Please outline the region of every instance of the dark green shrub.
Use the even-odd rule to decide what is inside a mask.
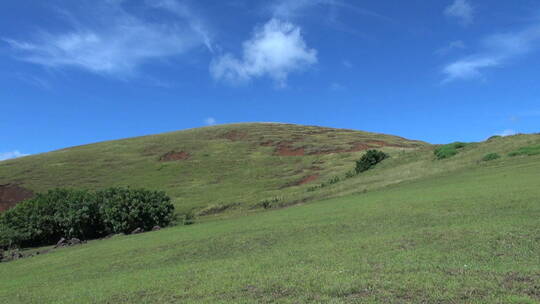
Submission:
[[[87,191],[78,190],[55,189],[43,194],[39,194],[34,198],[20,203],[3,213],[0,217],[0,221],[6,232],[2,231],[4,241],[2,245],[6,246],[9,241],[13,245],[30,246],[54,243],[61,237],[88,239],[100,236],[104,232],[104,227],[100,221],[99,210],[93,195]]]
[[[488,141],[492,141],[499,138],[503,138],[502,137],[501,135],[495,135],[490,137],[486,140]]]
[[[497,153],[488,153],[490,154],[486,154],[482,159],[484,161],[490,161],[495,160],[500,158],[500,155]]]
[[[388,156],[387,154],[381,151],[375,150],[368,150],[362,157],[360,160],[356,161],[356,166],[355,170],[357,174],[368,170],[372,168],[385,159],[389,157]]]
[[[157,225],[163,227],[167,226],[173,219],[173,215],[174,207],[171,202],[169,197],[163,191],[153,191],[142,189],[116,188],[111,188],[96,192],[96,199],[100,207],[100,213],[104,224],[108,233],[129,233],[137,228],[141,228],[146,231],[151,230],[153,226]]]
[[[460,149],[462,149],[468,145],[467,143],[460,142],[457,142],[453,143],[439,146],[435,149],[434,153],[438,160],[449,158],[458,154]]]
[[[173,207],[168,197],[162,192],[114,188],[94,193],[83,190],[76,190],[56,189],[43,194],[39,194],[34,198],[20,203],[0,215],[0,247],[4,248],[16,246],[36,246],[54,244],[62,237],[69,238],[89,239],[101,237],[111,233],[129,232],[139,227],[149,231],[155,224],[165,228],[173,218]]]

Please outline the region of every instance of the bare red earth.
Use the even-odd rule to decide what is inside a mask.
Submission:
[[[315,174],[313,175],[307,176],[302,179],[295,184],[297,185],[303,185],[314,181],[318,179],[319,178],[319,174]]]
[[[291,147],[291,143],[280,143],[277,148],[275,153],[280,156],[304,156],[305,154],[305,150],[303,147],[297,148],[293,148]]]
[[[247,137],[247,133],[238,131],[229,131],[223,135],[223,138],[227,139],[231,141],[239,141],[244,139]]]
[[[190,158],[191,157],[190,153],[183,151],[178,152],[172,151],[161,156],[160,161],[171,161],[186,160]]]
[[[33,197],[34,193],[29,190],[13,184],[7,184],[3,185],[0,185],[0,213],[14,206],[18,203],[25,200]]]

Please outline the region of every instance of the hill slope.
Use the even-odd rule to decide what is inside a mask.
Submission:
[[[382,189],[285,209],[188,226],[180,226],[151,233],[113,238],[0,265],[0,282],[0,302],[5,303],[514,303],[538,303],[540,299],[540,244],[538,219],[540,215],[540,155],[509,157],[501,152],[513,150],[518,146],[538,142],[538,136],[523,135],[470,146],[449,160],[433,161],[433,151],[418,151],[406,157],[395,157],[366,176],[359,176],[345,181],[359,186],[364,179],[395,175],[412,176],[425,170],[433,170],[439,173]],[[478,162],[483,155],[492,151],[500,152],[503,158],[487,162]],[[335,187],[350,188],[339,183]]]
[[[173,199],[178,210],[183,211],[217,205],[217,209],[229,206],[251,207],[262,200],[278,198],[283,204],[307,200],[314,195],[305,190],[312,185],[323,182],[335,175],[343,174],[354,167],[354,160],[358,159],[367,148],[380,148],[393,153],[427,146],[427,144],[394,136],[349,130],[271,123],[216,126],[80,146],[8,161],[0,162],[0,185],[10,185],[12,191],[15,185],[37,192],[57,187],[78,187],[94,189],[117,185],[165,190]],[[5,200],[4,205],[15,203]]]

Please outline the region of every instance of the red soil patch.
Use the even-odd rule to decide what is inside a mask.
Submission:
[[[280,156],[304,156],[305,154],[305,150],[303,147],[297,148],[292,148],[290,143],[280,143],[277,148],[275,153]]]
[[[173,151],[169,152],[160,157],[160,161],[171,161],[186,160],[190,158],[191,157],[190,153],[189,153],[182,151],[178,152]]]
[[[314,174],[302,178],[300,180],[288,183],[282,186],[280,189],[288,188],[289,187],[298,186],[310,183],[318,179],[319,178],[319,174]]]
[[[408,147],[404,145],[392,144],[384,141],[374,140],[370,140],[363,142],[354,142],[348,143],[353,146],[348,149],[331,149],[318,151],[314,151],[306,152],[306,149],[303,147],[297,148],[293,148],[294,141],[283,142],[275,143],[271,141],[262,142],[260,146],[276,146],[275,154],[281,156],[293,156],[316,155],[323,155],[341,153],[347,153],[364,151],[375,148],[384,147]]]
[[[318,179],[319,178],[319,174],[316,174],[312,175],[305,177],[296,183],[296,185],[303,185],[314,181]]]
[[[25,200],[33,197],[34,193],[29,190],[13,184],[6,184],[4,185],[0,185],[0,212],[4,211],[14,206],[18,203]]]
[[[221,137],[232,141],[239,141],[244,139],[247,137],[247,133],[238,131],[230,131],[226,133]]]

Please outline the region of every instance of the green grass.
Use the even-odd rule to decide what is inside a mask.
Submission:
[[[309,184],[294,187],[295,183],[310,175],[318,174],[320,182],[354,168],[354,161],[361,157],[363,152],[328,153],[334,151],[348,151],[360,143],[377,149],[381,143],[392,146],[383,148],[390,153],[426,147],[426,143],[408,140],[394,136],[349,130],[281,124],[263,123],[259,124],[239,124],[209,127],[169,133],[87,145],[21,158],[0,163],[0,184],[15,183],[39,192],[58,187],[69,187],[99,189],[114,186],[141,187],[165,191],[172,197],[178,212],[197,211],[212,205],[238,205],[237,209],[248,210],[262,200],[284,195],[289,203],[313,198],[306,191]],[[184,152],[191,154],[190,159],[166,162],[159,161],[161,157],[171,151]],[[302,148],[306,156],[280,156],[275,153],[281,142],[292,150]]]
[[[459,148],[459,154],[441,161],[434,160],[433,153],[437,147],[421,142],[388,135],[348,130],[296,125],[267,123],[216,126],[87,145],[6,161],[0,163],[0,184],[16,183],[35,191],[43,191],[56,187],[69,187],[99,189],[114,186],[141,187],[165,191],[173,199],[177,212],[181,213],[213,210],[210,217],[234,216],[238,214],[248,214],[261,207],[262,201],[272,201],[271,207],[280,207],[370,191],[398,183],[468,168],[475,168],[486,153],[498,153],[503,156],[522,147],[540,146],[540,135],[520,135],[496,139]],[[360,143],[389,154],[390,158],[385,160],[372,170],[351,178],[345,178],[365,152],[348,152]],[[190,159],[160,163],[160,157],[171,151],[183,151],[191,154]],[[306,156],[280,156],[275,153],[281,143],[287,143],[290,150],[303,148]],[[314,175],[318,177],[309,183],[296,185],[301,180]]]
[[[540,155],[540,145],[536,145],[532,146],[522,147],[517,150],[510,153],[509,152],[509,156],[513,156],[511,157],[524,155],[527,156]]]
[[[500,158],[501,156],[497,153],[489,153],[485,155],[482,159],[482,161],[492,161]]]
[[[94,241],[82,246],[58,250],[47,254],[0,265],[0,303],[538,303],[540,299],[540,186],[540,156],[524,158],[506,158],[493,162],[472,165],[376,190],[289,208],[211,221],[191,226],[175,227],[151,233]],[[457,156],[476,160],[496,147],[489,145]],[[515,138],[497,147],[509,150],[514,150]],[[376,175],[380,167],[368,173]],[[424,164],[411,161],[406,164]],[[430,160],[434,165],[442,162]],[[334,185],[350,182],[355,178]]]
[[[442,145],[436,148],[434,152],[435,156],[440,160],[452,157],[456,155],[464,148],[469,144],[467,143],[460,142],[456,142],[450,144]]]

